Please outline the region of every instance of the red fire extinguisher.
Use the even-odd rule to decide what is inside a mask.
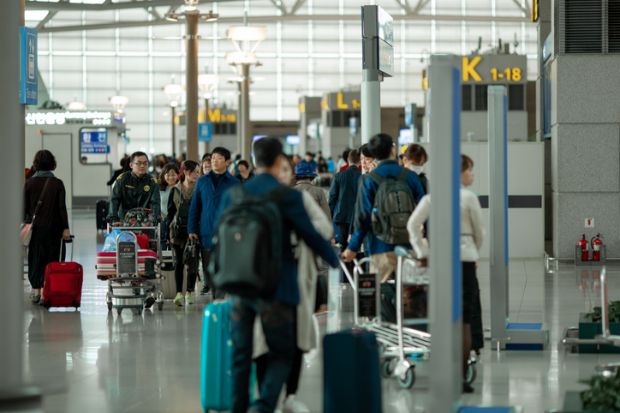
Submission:
[[[586,238],[585,234],[583,234],[581,240],[578,241],[578,245],[581,251],[581,262],[585,262],[589,261],[588,242]]]
[[[596,236],[591,239],[592,255],[592,261],[600,261],[601,259],[601,251],[603,243],[603,242],[599,233]]]

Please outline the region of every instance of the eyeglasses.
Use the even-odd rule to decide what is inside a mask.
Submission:
[[[132,163],[135,165],[138,166],[148,166],[149,162],[147,161],[136,161]]]

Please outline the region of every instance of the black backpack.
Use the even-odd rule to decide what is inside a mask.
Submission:
[[[407,244],[409,241],[409,235],[407,229],[407,223],[409,218],[415,207],[415,203],[410,189],[407,183],[407,177],[408,171],[404,169],[397,177],[391,176],[383,177],[374,172],[369,173],[370,178],[378,185],[371,216],[372,230],[375,236],[380,240],[388,244]]]
[[[278,188],[265,195],[257,197],[248,194],[241,184],[231,188],[232,206],[225,211],[220,220],[213,240],[214,250],[210,264],[210,268],[216,290],[244,297],[269,297],[275,292],[281,275],[282,245],[282,218],[277,202],[289,188]]]

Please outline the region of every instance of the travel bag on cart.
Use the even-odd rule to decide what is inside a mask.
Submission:
[[[106,280],[117,276],[116,265],[116,251],[102,251],[97,253],[96,260],[96,274],[98,279],[102,280]],[[147,278],[155,278],[156,276],[155,266],[158,259],[157,253],[151,250],[141,250],[138,251],[138,268],[139,276]]]
[[[96,224],[97,230],[107,230],[107,217],[109,208],[109,204],[108,200],[99,200],[96,204]]]
[[[61,256],[58,262],[51,262],[45,267],[43,295],[43,304],[45,308],[58,307],[72,307],[79,308],[81,304],[81,298],[83,278],[83,267],[78,263],[73,261],[73,245],[71,248],[71,258],[69,262],[62,262],[62,247],[72,243],[72,241],[61,241]]]
[[[367,413],[382,413],[382,401],[378,345],[374,333],[359,329],[352,329],[326,335],[323,341],[324,374],[323,413],[340,413],[344,412]]]
[[[232,407],[232,342],[230,334],[230,315],[232,304],[229,300],[209,304],[205,309],[203,320],[201,350],[201,401],[204,412],[215,411],[229,411]],[[254,391],[256,384],[255,371],[253,367],[248,391],[250,402],[254,401]]]

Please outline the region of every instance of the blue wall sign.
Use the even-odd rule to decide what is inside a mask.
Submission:
[[[103,129],[97,130],[90,129],[92,130],[80,130],[80,154],[105,154],[109,153],[110,149],[107,139],[107,130]]]
[[[198,128],[198,138],[200,142],[209,142],[212,140],[213,132],[213,124],[211,123],[199,123]]]
[[[20,27],[20,94],[19,98],[21,104],[32,105],[36,105],[38,100],[38,80],[37,57],[37,30],[26,27]]]

